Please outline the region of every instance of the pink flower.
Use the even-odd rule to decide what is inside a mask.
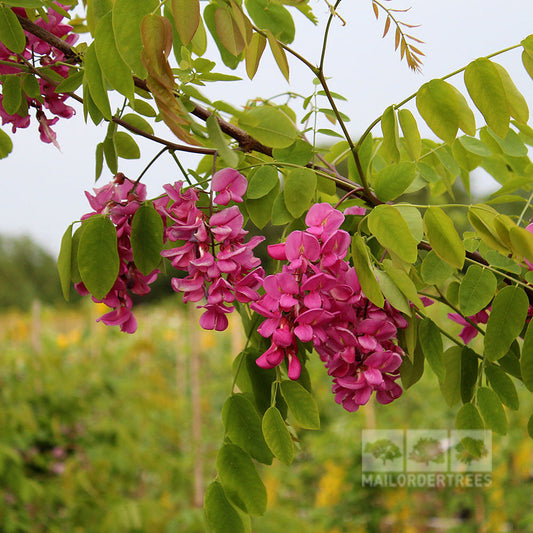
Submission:
[[[468,344],[471,340],[477,336],[478,330],[469,322],[458,313],[449,313],[448,318],[457,323],[464,326],[462,330],[459,335],[465,344]],[[467,318],[476,324],[486,324],[488,320],[488,316],[487,310],[483,310]]]
[[[214,199],[214,203],[220,205],[226,205],[232,200],[239,203],[243,201],[242,197],[246,191],[247,187],[247,182],[246,178],[233,168],[225,168],[215,173],[212,179],[211,184],[212,190],[219,193]]]
[[[352,206],[352,207],[347,208],[344,210],[344,214],[347,215],[363,215],[363,217],[366,213],[366,209],[363,207],[356,206]]]

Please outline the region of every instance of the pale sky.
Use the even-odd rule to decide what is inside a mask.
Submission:
[[[465,65],[474,59],[518,43],[533,31],[533,2],[529,0],[392,0],[386,5],[393,8],[413,7],[409,13],[400,15],[401,20],[422,26],[413,30],[415,36],[426,42],[421,47],[426,54],[422,74],[413,74],[394,50],[393,32],[382,40],[383,15],[377,23],[372,12],[370,0],[344,0],[338,10],[348,23],[344,27],[339,20],[335,21],[329,42],[326,70],[331,89],[347,97],[340,110],[351,117],[350,132],[356,137],[389,105],[400,101],[430,79],[440,77]],[[50,252],[57,254],[62,234],[68,225],[89,210],[83,191],[94,187],[94,147],[105,137],[106,125],[84,124],[81,108],[74,102],[78,114],[69,120],[60,119],[55,127],[61,151],[40,142],[35,123],[13,135],[14,150],[8,158],[0,161],[0,234],[30,235]],[[243,67],[235,71],[244,81],[213,85],[203,91],[209,97],[228,101],[236,106],[242,106],[249,98],[269,97],[289,90],[308,96],[313,90],[310,71],[290,57],[291,85],[287,83],[271,60],[269,52],[265,52],[265,57],[253,82],[249,82]],[[315,27],[299,14],[295,13],[297,28],[295,41],[291,46],[313,63],[317,63],[321,44],[321,26]],[[519,49],[494,59],[507,68],[516,84],[533,107],[533,83],[521,65]],[[161,184],[179,179],[175,166],[167,159],[161,159],[144,178],[151,196],[159,194]],[[146,143],[141,143],[141,160],[123,161],[119,169],[134,179],[161,147]],[[328,11],[325,0],[310,0],[316,15],[324,21]],[[175,140],[170,132],[163,125],[156,131],[159,135]],[[461,75],[448,80],[464,92]],[[195,167],[197,158],[187,156],[184,160],[185,167]],[[105,169],[97,185],[101,186],[112,177]]]

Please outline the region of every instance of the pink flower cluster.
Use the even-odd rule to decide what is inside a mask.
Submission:
[[[175,242],[181,242],[179,246],[163,251],[162,255],[170,260],[174,268],[187,271],[187,276],[183,278],[173,278],[171,282],[173,290],[183,293],[183,302],[198,302],[206,297],[205,311],[200,319],[200,325],[205,329],[225,330],[228,325],[227,314],[234,310],[233,302],[247,303],[259,299],[258,290],[261,286],[264,272],[253,250],[265,237],[256,236],[245,242],[244,238],[248,232],[243,230],[243,216],[235,205],[208,215],[198,207],[198,191],[192,188],[183,191],[183,183],[178,181],[173,185],[163,186],[171,202],[164,209],[167,218],[166,239]],[[213,191],[217,193],[213,203],[225,206],[231,201],[240,202],[247,187],[247,179],[234,169],[227,168],[215,173],[211,183]]]
[[[14,134],[17,128],[27,128],[30,124],[30,118],[26,107],[32,107],[36,109],[36,117],[38,122],[41,141],[48,143],[52,143],[59,148],[56,139],[56,134],[51,128],[60,118],[70,118],[75,113],[74,109],[63,102],[69,97],[65,94],[56,94],[55,86],[40,78],[38,81],[42,97],[42,102],[38,99],[26,96],[25,106],[20,108],[16,114],[8,114],[4,109],[2,96],[0,96],[0,115],[3,124],[12,123],[12,130]],[[64,53],[30,33],[26,32],[26,47],[22,55],[27,60],[34,63],[37,55],[41,66],[47,66],[65,79],[69,73],[69,67],[57,63],[65,60]],[[71,45],[76,42],[77,36],[71,32],[72,26],[62,23],[63,16],[49,7],[48,14],[48,22],[42,19],[37,19],[35,23]],[[0,74],[21,74],[20,67],[24,65],[15,54],[0,43],[0,60],[11,62],[13,66],[4,64],[0,66]],[[26,11],[21,8],[13,8],[13,12],[26,18]],[[50,119],[45,115],[44,108],[51,112],[55,117]],[[58,3],[57,4],[67,11],[72,6],[64,6]]]
[[[119,173],[112,182],[100,188],[95,190],[95,194],[85,193],[90,204],[94,211],[83,216],[81,220],[85,220],[96,214],[107,214],[116,227],[118,251],[120,260],[119,274],[110,292],[101,300],[92,297],[93,301],[103,303],[113,309],[99,318],[105,325],[119,325],[122,332],[133,333],[137,330],[137,322],[132,312],[132,299],[130,293],[137,295],[146,295],[151,291],[149,286],[157,277],[159,270],[155,270],[148,275],[143,275],[135,266],[130,238],[131,234],[131,224],[133,216],[141,204],[146,198],[146,186],[140,183],[135,186],[133,182]],[[90,294],[81,281],[75,285],[76,290],[82,295]]]
[[[256,361],[261,368],[272,368],[287,360],[289,378],[298,380],[301,370],[298,344],[311,342],[333,379],[333,390],[336,401],[349,411],[354,411],[367,402],[374,391],[379,402],[385,404],[400,396],[402,389],[396,382],[404,353],[394,341],[398,328],[405,328],[408,324],[401,314],[386,303],[383,310],[371,303],[362,292],[355,270],[345,259],[351,240],[349,233],[339,229],[345,216],[328,204],[322,203],[313,205],[305,219],[307,226],[306,231],[293,231],[284,243],[268,246],[268,252],[274,259],[286,261],[281,271],[264,279],[265,294],[257,301],[251,303],[250,307],[267,319],[257,328],[262,337],[271,338],[271,345]]]

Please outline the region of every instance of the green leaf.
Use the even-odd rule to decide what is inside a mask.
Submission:
[[[154,207],[152,203],[147,203],[138,208],[133,217],[131,225],[131,243],[134,262],[138,269],[145,275],[149,275],[157,268],[161,261],[161,251],[163,248],[163,241],[164,225],[161,216]]]
[[[112,114],[107,93],[102,76],[102,72],[99,66],[95,50],[95,45],[94,43],[89,46],[84,57],[85,75],[92,99],[98,109],[107,120],[111,120]]]
[[[398,256],[399,258],[408,263],[414,263],[418,257],[417,243],[410,231],[408,226],[398,209],[390,205],[384,204],[377,206],[373,209],[368,217],[368,225],[371,232],[384,247]]]
[[[279,411],[275,406],[271,406],[264,414],[262,421],[262,429],[265,441],[275,457],[285,464],[290,465],[294,458],[294,447],[291,435]]]
[[[507,286],[500,290],[493,301],[492,308],[487,324],[486,330],[484,354],[489,361],[496,361],[506,354],[515,338],[519,335],[523,327],[528,312],[529,302],[526,294],[523,289],[512,286]]]
[[[272,206],[272,225],[284,225],[289,223],[293,221],[294,219],[286,207],[283,192],[276,197]]]
[[[146,70],[143,65],[140,56],[143,46],[140,29],[143,18],[156,10],[159,4],[158,0],[115,0],[112,12],[112,24],[117,48],[120,55],[124,61],[136,75],[143,79],[146,77]]]
[[[130,103],[135,111],[140,114],[149,117],[156,117],[157,113],[151,105],[143,100],[139,99],[135,99],[134,101]]]
[[[32,8],[38,8],[43,7],[43,0],[10,0],[7,2],[5,2],[7,5],[15,7]]]
[[[249,183],[246,195],[248,199],[256,199],[264,197],[274,189],[279,184],[278,171],[274,166],[265,166],[259,168],[252,173],[249,178]]]
[[[444,379],[439,382],[441,393],[449,407],[452,407],[461,401],[461,364],[462,348],[459,346],[452,346],[445,351],[442,358],[444,365]]]
[[[417,109],[423,118],[434,133],[448,144],[452,144],[457,134],[459,127],[466,133],[475,133],[475,125],[472,127],[473,118],[472,113],[463,97],[454,87],[443,80],[438,79],[434,79],[422,86],[417,93],[416,102]]]
[[[122,116],[121,119],[128,124],[138,129],[151,134],[155,133],[152,126],[144,119],[138,115],[131,113]]]
[[[252,38],[245,51],[246,71],[249,78],[253,79],[258,69],[260,61],[266,45],[266,38],[261,34],[254,32]]]
[[[70,293],[71,274],[72,262],[72,235],[73,223],[67,229],[62,237],[59,254],[57,262],[57,266],[62,290],[63,295],[66,301],[69,301]]]
[[[309,168],[296,168],[288,171],[285,179],[284,194],[285,205],[290,214],[295,218],[300,217],[304,212],[308,210],[315,195],[317,183],[316,173]]]
[[[487,387],[480,387],[477,392],[477,402],[479,409],[487,427],[496,432],[503,435],[507,434],[508,428],[508,423],[506,415],[502,405],[496,393]]]
[[[513,157],[524,157],[528,155],[528,149],[517,133],[513,129],[509,129],[506,136],[503,139],[497,136],[492,130],[488,129],[488,132],[494,139],[504,153]]]
[[[290,380],[283,380],[280,385],[281,392],[297,424],[304,429],[320,429],[320,421],[318,407],[312,395],[298,382]]]
[[[259,516],[265,514],[267,503],[267,495],[265,487],[259,476],[250,456],[239,447],[233,444],[224,444],[218,453],[216,462],[217,470],[222,486],[226,495],[230,502],[249,514],[255,516]]]
[[[460,137],[457,139],[466,150],[471,153],[478,155],[482,157],[490,157],[492,154],[492,152],[488,146],[480,140],[474,137],[466,136],[466,135]]]
[[[230,148],[223,134],[218,122],[217,117],[212,113],[206,120],[207,131],[210,139],[220,156],[229,167],[237,167],[239,160],[237,153]]]
[[[311,144],[301,139],[297,139],[294,143],[285,148],[274,148],[272,152],[273,153],[273,157],[276,161],[289,163],[296,165],[305,166],[310,162],[313,156],[313,148]]]
[[[84,229],[80,237],[77,258],[81,278],[87,289],[96,299],[101,300],[109,293],[117,278],[119,271],[119,258],[117,246],[117,237],[116,228],[109,218],[103,215],[94,215],[83,223]]]
[[[296,128],[289,117],[280,110],[274,107],[265,105],[253,108],[240,115],[238,122],[240,126],[249,134],[254,137],[260,142],[273,148],[285,148],[291,145],[296,140],[297,134]]]
[[[395,267],[391,260],[384,260],[383,263],[385,270],[392,280],[409,301],[419,309],[422,314],[424,311],[424,306],[418,295],[418,291],[414,283],[405,271]]]
[[[456,269],[438,257],[438,256],[434,251],[430,251],[425,257],[421,266],[421,274],[425,282],[429,284],[439,285],[443,283],[452,276]]]
[[[493,63],[500,77],[504,90],[510,115],[519,122],[527,125],[529,118],[529,111],[527,103],[523,95],[518,90],[505,68],[497,63]]]
[[[193,38],[198,28],[200,21],[200,5],[199,0],[172,0],[171,4],[171,8],[175,26],[181,40],[184,45],[189,44]]]
[[[289,83],[289,66],[285,51],[274,36],[269,30],[266,30],[267,39],[273,56],[279,69],[287,81]]]
[[[278,182],[270,192],[258,199],[245,198],[245,206],[249,216],[252,221],[257,228],[262,229],[266,224],[270,222],[274,223],[274,214],[273,214],[275,202],[280,198],[279,191],[280,187]],[[280,201],[284,204],[282,196]],[[291,216],[289,220],[293,220]]]
[[[440,258],[456,268],[462,268],[465,258],[465,251],[463,243],[456,230],[452,220],[444,212],[441,208],[432,206],[427,209],[423,219],[424,227],[427,238],[434,251]]]
[[[502,138],[506,137],[509,127],[510,115],[506,93],[499,70],[493,62],[486,58],[479,58],[468,65],[465,70],[464,77],[465,84],[470,95],[476,106],[480,111],[484,117],[488,125],[496,134]]]
[[[126,159],[140,159],[140,151],[139,147],[134,139],[128,133],[119,131],[115,133],[115,145],[117,156]]]
[[[414,352],[412,362],[408,357],[404,357],[399,370],[403,388],[407,389],[419,381],[424,372],[424,354],[418,345]]]
[[[13,148],[13,145],[11,139],[8,134],[7,134],[2,130],[0,128],[0,159],[2,159],[8,156],[11,152]]]
[[[2,105],[7,114],[14,115],[19,109],[22,102],[22,91],[21,78],[17,75],[6,75],[2,84],[2,94],[3,96]]]
[[[525,385],[529,391],[533,392],[533,326],[531,321],[527,329],[524,339],[520,361],[520,367],[522,379]]]
[[[494,296],[497,286],[497,282],[496,278],[492,272],[476,264],[469,267],[461,283],[459,291],[459,306],[462,313],[466,316],[470,316],[474,315],[486,307],[490,302]]]
[[[416,174],[416,165],[411,162],[399,162],[401,163],[392,164],[385,167],[377,174],[374,180],[373,187],[378,198],[384,202],[396,199],[399,196],[410,186],[414,179]]]
[[[208,487],[205,494],[204,503],[204,508],[209,525],[213,533],[245,533],[246,529],[241,518],[239,513],[227,499],[221,484],[217,481],[213,481]]]
[[[71,279],[72,283],[78,283],[83,282],[79,271],[78,260],[78,256],[79,244],[82,234],[85,229],[85,225],[83,224],[79,227],[78,227],[72,236],[71,251],[71,266],[70,270],[71,274]]]
[[[278,3],[267,0],[245,0],[246,9],[254,22],[260,29],[269,29],[275,37],[286,44],[290,43],[294,40],[295,32],[295,26],[291,15],[288,10]]]
[[[98,143],[95,150],[95,180],[96,182],[101,175],[103,168],[104,152],[104,148],[103,143]]]
[[[476,353],[471,349],[467,347],[462,348],[461,361],[461,377],[460,381],[461,397],[463,403],[469,402],[473,397],[478,377],[478,358]]]
[[[418,208],[417,207],[401,204],[396,204],[395,207],[399,211],[403,218],[406,222],[413,236],[418,243],[424,238],[424,233],[422,217]]]
[[[400,146],[398,124],[393,105],[386,109],[381,118],[381,126],[383,134],[383,142],[381,147],[381,151],[386,159],[390,162],[398,162],[400,158]]]
[[[112,12],[110,11],[100,19],[96,27],[94,44],[97,60],[103,74],[111,86],[131,101],[134,99],[134,84],[130,68],[122,58],[118,51],[112,21]]]
[[[494,226],[494,220],[499,215],[498,211],[487,205],[483,204],[471,206],[468,212],[468,219],[485,244],[504,255],[508,255],[508,250],[504,243],[500,238],[497,231]]]
[[[261,420],[255,408],[249,400],[242,394],[232,394],[226,401],[222,410],[222,415],[226,436],[235,444],[251,455],[255,459],[260,462],[266,464],[271,464],[273,456],[267,443],[264,438],[261,424]]]
[[[216,31],[221,43],[231,55],[238,57],[244,49],[246,45],[243,34],[242,35],[236,22],[232,16],[229,6],[224,8],[220,7],[215,10],[215,16],[214,14]]]
[[[509,233],[512,249],[518,256],[526,259],[531,262],[533,262],[533,234],[523,228],[517,226],[510,229]]]
[[[419,325],[419,341],[427,361],[434,372],[440,381],[444,380],[445,376],[445,368],[442,360],[443,352],[443,345],[440,330],[434,322],[428,318],[424,318]]]
[[[4,6],[0,6],[0,40],[7,48],[13,52],[20,54],[25,50],[26,42],[26,37],[19,21],[15,13],[9,8]]]
[[[412,316],[412,313],[408,298],[400,290],[397,285],[387,273],[387,272],[378,270],[376,273],[379,283],[379,288],[388,302],[396,309],[408,316]]]
[[[112,127],[113,123],[110,123],[107,134],[102,144],[103,146],[103,151],[106,163],[108,167],[112,174],[116,174],[118,171],[118,163],[115,142],[115,129]]]
[[[64,93],[73,92],[80,87],[83,81],[84,75],[84,70],[75,71],[77,70],[72,70],[68,77],[61,82],[55,89],[55,93]]]
[[[230,53],[222,43],[217,33],[215,15],[219,5],[213,2],[208,4],[204,9],[203,13],[206,24],[216,44],[223,62],[228,68],[235,69],[242,60],[242,53],[237,56]]]
[[[519,406],[519,401],[517,392],[513,382],[506,372],[504,371],[498,366],[492,364],[485,367],[485,373],[488,379],[490,385],[499,398],[502,403],[511,409],[518,410]]]
[[[456,415],[455,426],[457,430],[483,430],[485,426],[478,410],[474,404],[470,403],[465,403],[461,408]]]
[[[420,158],[422,145],[421,144],[421,139],[416,120],[411,112],[407,109],[400,109],[398,113],[398,118],[405,139],[407,152],[412,159],[416,161]]]
[[[362,291],[368,299],[378,307],[383,307],[384,303],[384,299],[370,262],[369,253],[368,249],[363,239],[360,234],[356,233],[352,238],[351,252],[354,265]]]

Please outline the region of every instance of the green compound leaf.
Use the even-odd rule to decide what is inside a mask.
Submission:
[[[163,239],[164,225],[160,215],[152,204],[148,203],[139,207],[133,217],[131,228],[131,243],[135,265],[144,275],[148,275],[156,269],[161,261],[161,251],[163,247]]]
[[[213,533],[246,533],[246,529],[239,513],[228,500],[221,485],[218,481],[213,481],[206,490],[204,501],[204,508],[209,525]]]
[[[425,233],[434,251],[440,258],[456,268],[462,268],[465,257],[465,251],[463,243],[455,228],[452,220],[441,208],[432,206],[427,209],[423,219]]]
[[[477,392],[477,400],[478,406],[487,427],[496,432],[503,435],[507,434],[508,428],[508,423],[506,415],[500,400],[495,392],[487,387],[480,387]]]
[[[119,271],[119,258],[117,246],[117,237],[116,228],[109,218],[103,215],[94,215],[83,223],[84,228],[80,236],[77,254],[77,260],[81,278],[87,289],[96,299],[101,300],[109,293],[117,278]]]
[[[381,151],[385,157],[390,162],[398,162],[400,158],[400,146],[398,126],[397,118],[393,106],[391,106],[386,109],[381,118],[381,124],[383,135],[383,142],[381,147]]]
[[[281,382],[280,388],[283,396],[297,424],[304,429],[320,429],[320,421],[318,407],[312,395],[301,385],[297,381],[285,380]]]
[[[492,272],[478,265],[471,265],[468,269],[461,283],[459,290],[459,306],[462,312],[466,316],[471,316],[477,313],[486,307],[490,302],[494,296],[497,286],[497,282],[496,278]]]
[[[7,48],[13,52],[20,54],[25,50],[26,42],[26,37],[19,21],[15,13],[9,8],[5,6],[0,6],[0,40]]]
[[[399,210],[390,205],[384,204],[377,206],[373,209],[368,217],[368,225],[371,232],[377,239],[381,245],[395,254],[401,259],[408,263],[414,263],[418,257],[417,242],[411,233],[407,223],[402,216]]]
[[[507,286],[500,290],[494,299],[486,330],[485,341],[484,354],[489,361],[495,361],[506,355],[512,343],[520,333],[524,325],[525,320],[527,316],[529,305],[529,301],[527,296],[523,289],[512,286]]]
[[[490,385],[503,404],[513,410],[518,410],[519,406],[519,401],[516,388],[512,380],[505,371],[498,366],[492,364],[485,367],[485,373],[488,379]]]
[[[234,394],[226,400],[222,410],[222,417],[224,424],[226,435],[232,442],[247,452],[258,461],[265,464],[271,464],[273,456],[267,443],[263,435],[261,420],[257,411],[250,401],[242,394]]]
[[[275,457],[285,464],[290,465],[294,458],[294,446],[291,435],[277,407],[271,406],[264,414],[262,421],[262,429],[265,441]]]
[[[317,183],[317,178],[315,172],[307,168],[297,168],[289,170],[285,180],[284,195],[285,204],[290,214],[295,218],[300,217],[304,212],[308,210],[315,195]]]
[[[260,478],[249,454],[244,451],[239,447],[233,444],[224,444],[218,454],[216,462],[217,470],[224,491],[229,501],[247,513],[254,516],[260,516],[265,513],[267,505],[267,495],[265,487]]]
[[[273,148],[286,148],[292,144],[296,140],[297,134],[297,130],[289,117],[279,109],[271,106],[259,106],[239,115],[239,125],[249,134],[265,145]]]

